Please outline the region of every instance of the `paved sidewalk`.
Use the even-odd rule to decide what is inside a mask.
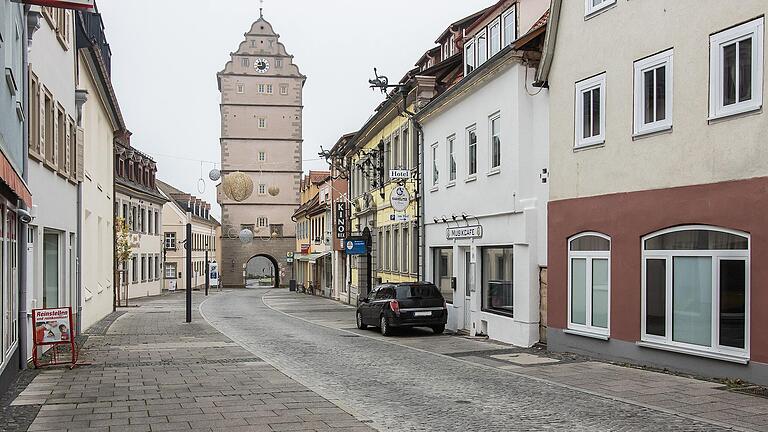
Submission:
[[[197,305],[204,297],[196,292],[192,324],[184,324],[184,297],[182,293],[134,301],[138,307],[120,310],[92,329],[81,355],[81,361],[93,364],[72,369],[44,369],[13,402],[14,406],[43,406],[28,431],[136,431],[143,432],[166,431],[247,431],[266,432],[290,430],[312,430],[356,432],[373,430],[330,402],[296,382],[222,335],[205,322],[198,312]]]
[[[522,376],[544,381],[588,393],[702,421],[741,430],[768,430],[768,399],[725,390],[725,384],[622,366],[569,354],[552,354],[536,348],[526,349],[478,338],[443,335],[435,337],[429,329],[401,330],[396,337],[383,337],[375,330],[357,330],[354,317],[354,308],[323,298],[276,290],[268,293],[264,298],[265,303],[272,309],[318,324],[399,345],[447,356],[484,367],[491,367]]]

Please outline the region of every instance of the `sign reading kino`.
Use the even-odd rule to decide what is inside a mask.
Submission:
[[[459,239],[482,238],[482,226],[478,225],[473,226],[459,227],[451,227],[447,228],[446,236],[448,240],[455,239]]]
[[[95,12],[95,0],[12,0],[16,2],[33,5],[45,6],[63,9],[71,9],[89,12]]]

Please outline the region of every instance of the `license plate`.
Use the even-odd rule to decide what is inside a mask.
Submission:
[[[432,312],[430,311],[424,311],[422,312],[414,312],[414,316],[418,317],[423,316],[431,316],[432,314]]]

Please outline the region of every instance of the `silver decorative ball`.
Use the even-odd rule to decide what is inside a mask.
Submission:
[[[216,169],[212,169],[209,173],[209,176],[210,180],[214,181],[218,181],[221,177],[221,173],[220,170]]]
[[[242,244],[249,244],[253,241],[254,237],[254,233],[250,230],[246,228],[246,229],[241,230],[239,234],[239,238]]]

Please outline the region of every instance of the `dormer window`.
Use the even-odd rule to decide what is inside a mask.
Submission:
[[[503,38],[503,45],[505,46],[509,45],[516,40],[517,36],[516,27],[516,12],[514,6],[502,14]]]
[[[464,48],[465,52],[465,75],[469,75],[475,68],[475,59],[474,42],[475,41],[471,40],[466,43]]]

